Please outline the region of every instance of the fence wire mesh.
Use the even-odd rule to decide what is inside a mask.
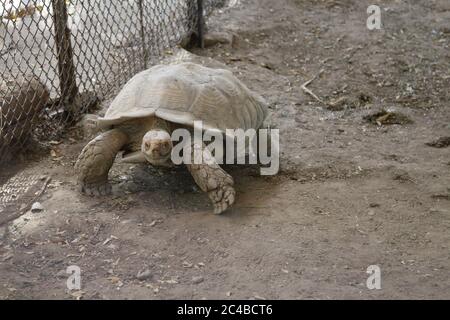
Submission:
[[[48,141],[56,138],[68,122],[75,119],[97,102],[118,89],[133,75],[155,63],[159,57],[197,30],[198,23],[199,3],[203,3],[203,11],[206,16],[216,7],[223,5],[223,0],[121,0],[0,0],[0,102],[0,163],[13,151],[19,149],[32,137],[41,141]]]

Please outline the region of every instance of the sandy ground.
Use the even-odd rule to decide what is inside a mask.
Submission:
[[[53,147],[52,155],[1,170],[3,182],[18,172],[24,176],[50,176],[52,180],[40,200],[45,210],[39,213],[29,213],[0,229],[0,297],[4,299],[35,298],[82,299],[199,299],[203,298],[220,299],[363,299],[450,298],[450,148],[433,148],[425,144],[450,134],[450,77],[449,32],[450,6],[447,0],[423,1],[376,1],[382,8],[383,29],[370,31],[366,27],[368,1],[333,0],[242,0],[214,15],[209,22],[210,31],[224,31],[235,34],[234,46],[219,45],[203,50],[194,50],[195,54],[215,59],[229,68],[252,89],[260,93],[270,102],[273,122],[280,129],[282,170],[276,177],[260,177],[254,167],[226,167],[235,179],[238,197],[234,207],[222,216],[213,215],[206,195],[198,191],[185,168],[165,172],[143,165],[115,165],[110,176],[114,184],[114,196],[91,198],[78,195],[72,165],[86,140],[79,139],[79,129],[71,129],[62,143]],[[81,267],[82,290],[68,291],[66,268],[72,265]],[[376,264],[381,270],[381,290],[368,290],[366,268]],[[364,118],[383,109],[393,112],[388,118],[375,117],[380,124],[372,123]],[[326,103],[318,102],[301,89],[302,83],[315,78],[307,87]],[[388,124],[395,116],[400,124]]]

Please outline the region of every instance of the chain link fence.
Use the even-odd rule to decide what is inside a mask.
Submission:
[[[0,162],[4,161],[11,152],[20,148],[32,137],[41,141],[49,141],[56,138],[62,131],[67,123],[73,121],[105,97],[117,91],[133,75],[157,62],[161,56],[194,33],[201,34],[203,18],[216,7],[223,5],[223,0],[20,0],[0,0],[0,103]]]

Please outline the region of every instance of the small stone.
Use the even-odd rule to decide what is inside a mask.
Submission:
[[[33,213],[37,213],[40,212],[44,210],[44,208],[41,203],[37,202],[33,203],[33,204],[31,208],[31,212]]]
[[[199,284],[203,282],[204,280],[204,278],[200,276],[194,276],[192,279],[192,283],[195,284]]]
[[[152,277],[152,274],[150,270],[148,269],[146,269],[146,270],[138,272],[137,277],[138,280],[143,281],[148,279]]]

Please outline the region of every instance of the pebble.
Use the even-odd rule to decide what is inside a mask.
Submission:
[[[142,281],[145,280],[146,280],[152,277],[152,274],[150,270],[148,269],[146,269],[146,270],[138,272],[137,277],[137,279]]]
[[[33,204],[31,208],[31,212],[33,213],[37,213],[40,212],[44,210],[44,208],[41,203],[37,202],[33,203]]]
[[[204,280],[204,278],[200,276],[194,276],[192,279],[192,283],[195,284],[199,284],[203,282]]]

